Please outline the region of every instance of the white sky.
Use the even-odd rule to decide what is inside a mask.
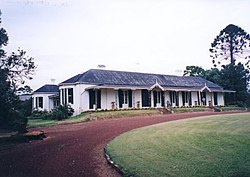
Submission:
[[[250,31],[250,0],[244,0],[149,0],[32,0],[0,0],[0,8],[2,12],[2,27],[6,29],[10,38],[8,46],[4,49],[9,52],[13,51],[17,51],[18,47],[27,51],[28,56],[34,57],[38,68],[32,81],[27,82],[34,90],[45,84],[51,83],[50,79],[55,78],[57,84],[75,75],[83,72],[89,69],[96,68],[100,64],[107,65],[105,69],[143,72],[167,74],[182,75],[183,71],[187,65],[196,65],[208,69],[212,67],[212,63],[209,54],[210,45],[221,30],[229,24],[234,24],[239,26],[249,33]]]

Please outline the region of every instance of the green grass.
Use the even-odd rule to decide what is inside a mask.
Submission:
[[[83,113],[79,115],[71,117],[71,118],[61,121],[54,120],[38,119],[39,118],[33,119],[29,119],[28,122],[28,127],[45,127],[57,125],[62,124],[75,123],[80,122],[84,122],[89,120],[90,119],[99,119],[116,118],[125,117],[144,116],[155,115],[160,114],[159,111],[158,111],[154,109],[150,109],[146,110],[129,110],[109,111],[104,111],[88,113]]]
[[[211,111],[213,110],[207,107],[181,107],[179,108],[173,108],[174,113],[179,113],[194,112],[200,112],[207,111]]]
[[[115,162],[120,165],[127,176],[131,175],[136,176],[150,177],[155,176],[159,177],[172,176],[176,177],[211,176],[250,176],[250,113],[242,113],[227,115],[213,116],[175,121],[137,129],[124,134],[114,139],[107,148],[107,152]]]
[[[227,106],[225,107],[221,107],[219,108],[223,111],[228,111],[241,110],[246,110],[246,108],[245,107],[231,106]]]
[[[58,121],[54,120],[50,120],[38,119],[29,119],[28,122],[28,127],[34,127],[32,128],[37,127],[45,127],[52,126],[58,124]]]

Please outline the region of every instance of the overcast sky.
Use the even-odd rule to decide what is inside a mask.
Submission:
[[[183,71],[187,65],[196,65],[208,69],[212,67],[211,59],[209,56],[209,47],[218,33],[229,24],[234,24],[239,26],[249,33],[250,31],[250,0],[152,0],[0,0],[0,8],[2,12],[2,25],[7,31],[10,39],[8,46],[4,49],[9,52],[13,51],[17,51],[18,47],[27,51],[28,56],[35,57],[35,62],[38,66],[34,80],[27,82],[34,90],[45,84],[49,84],[52,78],[56,79],[56,84],[84,71],[94,68],[101,64],[107,66],[105,69],[179,75],[182,75]]]

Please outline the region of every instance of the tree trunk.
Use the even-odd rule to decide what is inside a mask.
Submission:
[[[233,57],[233,36],[230,36],[230,63],[233,65],[235,65],[235,61]]]

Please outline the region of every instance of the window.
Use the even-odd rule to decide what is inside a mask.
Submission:
[[[69,88],[68,91],[68,102],[72,104],[73,104],[73,88]]]
[[[36,108],[43,108],[43,97],[36,97],[35,101],[36,99]]]
[[[61,101],[62,99],[62,104],[65,105],[66,104],[65,95],[65,89],[63,89],[61,90],[62,94],[62,98]]]
[[[128,103],[128,91],[124,91],[122,92],[123,94],[123,103],[126,104]]]
[[[66,89],[62,89],[60,90],[61,94],[61,102],[63,105],[67,105],[68,103],[73,104],[74,104],[73,89],[74,88],[64,88]]]
[[[53,99],[53,107],[58,107],[59,105],[59,99]]]

